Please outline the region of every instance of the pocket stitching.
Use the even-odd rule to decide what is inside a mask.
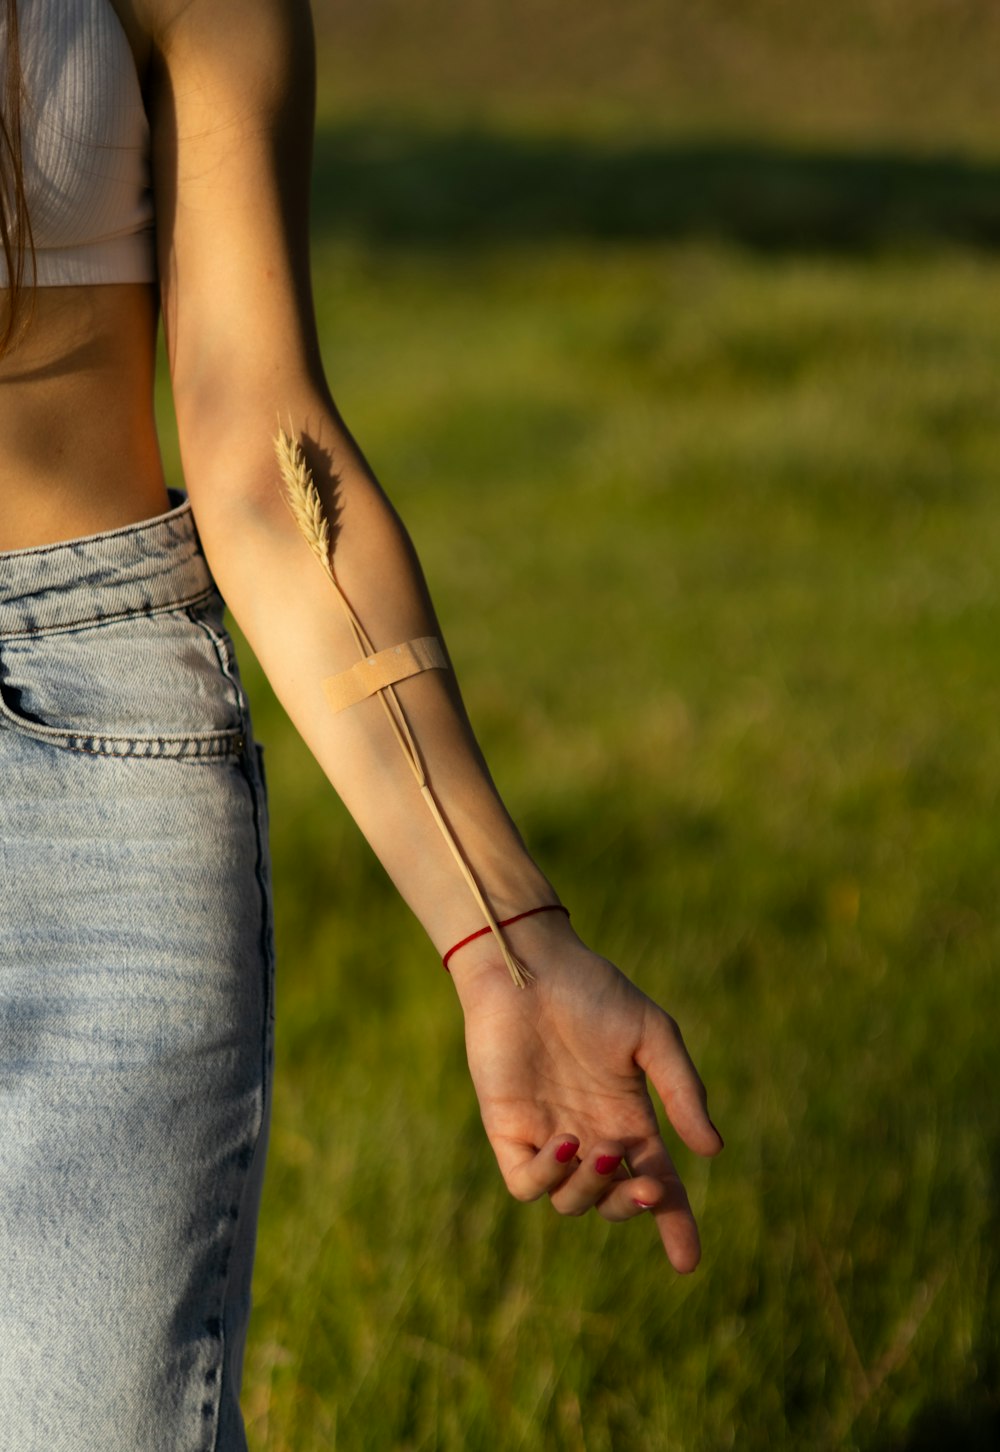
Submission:
[[[242,754],[246,743],[246,713],[244,696],[234,675],[230,658],[216,632],[194,613],[197,606],[216,594],[215,586],[211,586],[192,597],[140,612],[145,617],[169,613],[183,615],[207,636],[212,646],[220,671],[233,693],[241,724],[230,728],[200,732],[172,732],[144,735],[125,735],[99,731],[89,732],[48,725],[20,715],[9,703],[0,677],[0,718],[16,733],[44,744],[83,754],[121,759],[216,760]],[[130,610],[119,614],[79,622],[47,631],[11,632],[5,638],[10,640],[66,634],[135,617],[138,612]]]
[[[0,645],[6,640],[23,640],[27,638],[39,638],[73,633],[95,627],[117,623],[137,616],[152,617],[167,613],[186,613],[214,596],[217,588],[210,584],[193,595],[136,610],[132,607],[95,617],[91,614],[78,620],[63,623],[49,627],[32,627],[25,629],[0,631]]]
[[[232,691],[244,735],[248,716],[245,694],[234,669],[235,663],[232,648],[227,638],[216,631],[206,621],[196,614],[193,603],[184,610],[191,623],[201,630],[208,639],[213,648],[220,671]]]
[[[166,733],[154,736],[134,737],[103,733],[75,732],[31,721],[12,710],[0,686],[0,718],[16,733],[37,741],[84,754],[117,758],[196,760],[216,759],[240,754],[245,746],[245,732],[240,728],[198,733]]]

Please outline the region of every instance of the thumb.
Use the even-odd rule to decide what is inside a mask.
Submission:
[[[706,1090],[689,1055],[676,1022],[658,1007],[651,1005],[647,1013],[640,1042],[634,1056],[636,1062],[649,1078],[662,1101],[671,1124],[686,1145],[701,1156],[714,1156],[725,1146],[722,1138],[708,1115]]]

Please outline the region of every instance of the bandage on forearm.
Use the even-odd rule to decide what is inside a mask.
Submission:
[[[432,636],[414,639],[367,656],[346,670],[323,680],[322,686],[331,711],[341,712],[378,692],[429,669],[448,669],[448,664],[440,639]]]

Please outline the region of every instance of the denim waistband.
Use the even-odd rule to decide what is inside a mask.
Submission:
[[[214,585],[202,552],[189,502],[179,491],[169,490],[173,507],[165,514],[119,528],[52,544],[0,553],[0,635],[8,637],[58,629],[179,606],[204,596]]]

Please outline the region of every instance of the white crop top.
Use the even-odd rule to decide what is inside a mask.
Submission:
[[[41,286],[153,281],[155,274],[152,192],[150,182],[150,134],[131,46],[110,0],[17,0],[21,67],[24,78],[21,125],[26,197],[35,250],[37,284]],[[0,17],[0,50],[6,50],[6,21]],[[0,286],[8,285],[5,262],[0,249]],[[26,262],[26,280],[31,280],[30,262]]]

